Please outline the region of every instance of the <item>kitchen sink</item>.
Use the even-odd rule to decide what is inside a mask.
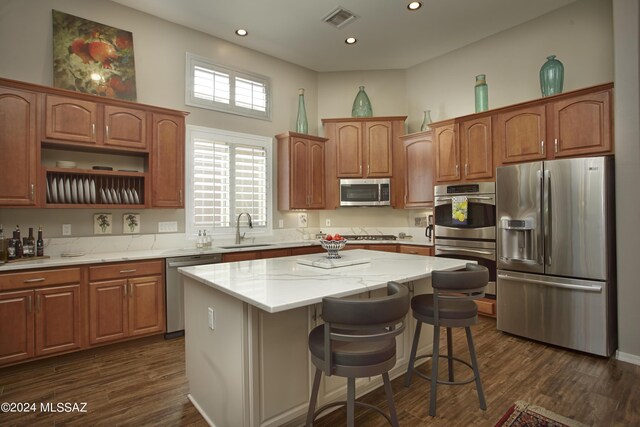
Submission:
[[[252,248],[267,247],[272,246],[276,246],[273,244],[236,244],[238,245],[223,246],[219,246],[219,248],[224,249],[233,249]]]

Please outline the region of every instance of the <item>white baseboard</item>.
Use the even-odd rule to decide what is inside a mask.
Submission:
[[[622,352],[618,351],[616,351],[616,359],[619,360],[630,363],[640,366],[640,356]]]
[[[193,398],[191,394],[187,394],[188,398],[200,414],[208,424],[212,427],[216,427],[214,423],[212,421],[202,409],[195,399]]]

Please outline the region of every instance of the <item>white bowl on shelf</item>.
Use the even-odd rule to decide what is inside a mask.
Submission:
[[[72,161],[62,161],[62,160],[56,162],[56,166],[59,168],[74,168],[76,167],[76,163]]]

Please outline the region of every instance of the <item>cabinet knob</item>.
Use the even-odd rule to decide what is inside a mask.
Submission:
[[[108,140],[109,138],[109,125],[106,125],[105,128],[106,139]]]
[[[469,175],[468,174],[468,163],[465,163],[465,176]]]
[[[359,168],[359,175],[362,175],[362,165],[360,165]]]
[[[33,201],[34,201],[35,193],[35,186],[32,182],[30,185],[30,200]]]
[[[26,298],[28,298],[27,307],[27,313],[31,314],[33,310],[32,301],[32,296],[30,295]]]
[[[22,282],[24,283],[32,283],[41,282],[45,281],[45,278],[35,278],[31,279],[27,279]]]
[[[456,167],[455,172],[456,176],[459,176],[459,164],[456,164]]]
[[[554,141],[555,149],[554,147],[555,153],[558,153],[558,140],[556,137]]]
[[[126,270],[120,270],[120,274],[131,273],[133,273],[137,271],[137,269],[128,269]]]
[[[92,126],[92,137],[95,137],[95,123],[93,123]]]
[[[371,175],[370,174],[370,166],[368,163],[367,168],[367,176]]]
[[[541,154],[543,155],[545,154],[544,141],[545,140],[541,140],[540,145],[541,150]]]

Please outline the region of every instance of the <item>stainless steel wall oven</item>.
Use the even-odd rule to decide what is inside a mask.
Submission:
[[[490,282],[486,292],[488,296],[495,296],[496,266],[496,220],[495,183],[489,182],[454,184],[436,186],[434,190],[435,202],[434,214],[435,218],[435,255],[445,257],[475,261],[489,269],[490,277]],[[455,217],[456,203],[464,202],[464,220]]]

